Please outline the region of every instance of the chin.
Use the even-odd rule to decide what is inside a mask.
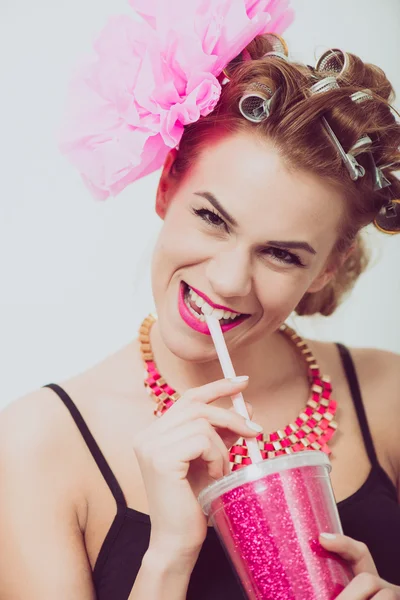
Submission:
[[[167,322],[163,318],[159,316],[158,321],[159,327],[159,331],[162,341],[171,353],[180,359],[189,362],[207,362],[216,359],[216,353],[211,337],[212,336],[200,334],[189,329],[185,332],[182,328],[175,328],[171,322]]]

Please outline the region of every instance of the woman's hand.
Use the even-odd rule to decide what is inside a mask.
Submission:
[[[335,534],[322,534],[320,537],[320,543],[327,550],[336,553],[345,560],[350,563],[355,577],[346,588],[335,600],[400,600],[400,587],[391,584],[380,578],[371,555],[366,545],[351,538],[343,535]]]
[[[150,548],[161,556],[174,554],[188,558],[190,563],[197,556],[207,532],[207,521],[197,500],[198,492],[212,481],[230,473],[228,449],[240,437],[256,437],[260,432],[249,426],[244,418],[232,410],[212,406],[213,401],[243,391],[247,384],[247,377],[235,380],[224,379],[187,391],[162,417],[155,420],[134,439],[134,448],[142,474],[147,496],[152,527],[151,532]]]

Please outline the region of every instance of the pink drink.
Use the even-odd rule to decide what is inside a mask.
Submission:
[[[334,600],[351,580],[351,571],[338,557],[325,551],[317,540],[321,532],[342,533],[340,522],[329,476],[330,462],[324,453],[316,451],[305,451],[299,453],[270,459],[241,469],[217,481],[201,492],[199,502],[216,530],[250,600]]]

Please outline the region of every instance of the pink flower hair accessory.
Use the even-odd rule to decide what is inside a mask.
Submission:
[[[112,17],[96,41],[94,47],[97,57],[91,62],[80,68],[70,86],[67,114],[62,134],[61,149],[79,171],[85,183],[96,198],[102,200],[119,193],[132,182],[162,167],[169,150],[178,146],[185,126],[210,113],[217,103],[221,93],[221,85],[218,78],[227,64],[234,58],[258,35],[267,32],[281,34],[293,21],[293,13],[289,6],[289,0],[175,0],[130,0],[130,4],[141,17],[141,21],[125,16]]]

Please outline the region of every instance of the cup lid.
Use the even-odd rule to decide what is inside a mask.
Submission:
[[[204,513],[208,515],[211,504],[215,499],[234,488],[249,482],[255,481],[267,475],[301,467],[316,466],[324,466],[328,468],[328,473],[331,469],[331,465],[328,456],[320,451],[314,450],[312,451],[304,451],[287,455],[283,455],[265,460],[259,463],[249,465],[233,472],[214,482],[202,490],[198,496],[198,500]]]

